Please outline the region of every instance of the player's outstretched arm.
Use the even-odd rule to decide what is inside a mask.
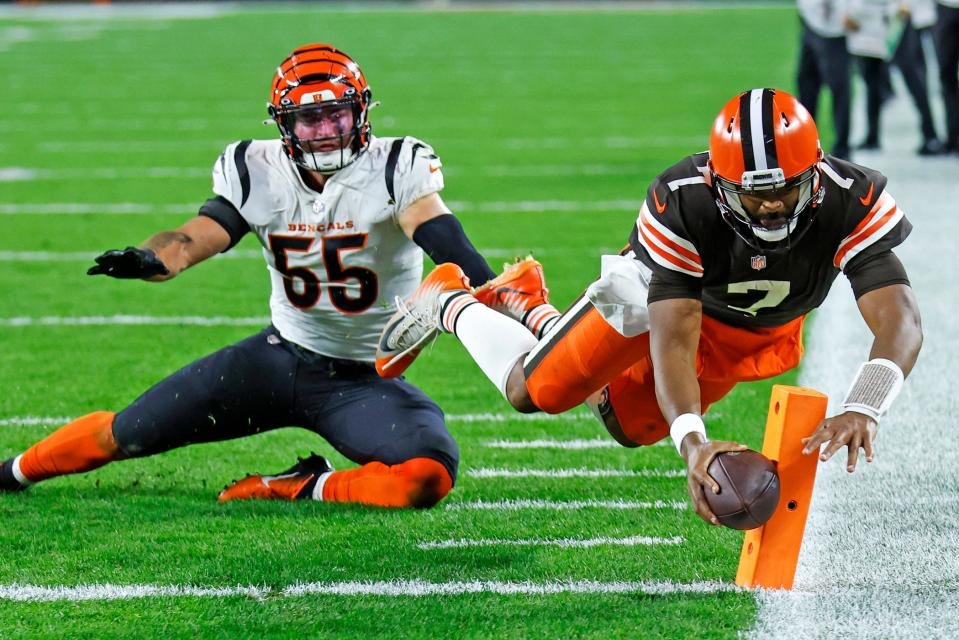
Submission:
[[[438,193],[433,193],[415,201],[399,214],[398,223],[406,235],[424,250],[436,264],[451,262],[461,267],[470,280],[471,286],[477,287],[494,278],[495,274],[467,237],[461,223],[452,214]]]
[[[844,412],[820,423],[810,437],[803,439],[804,453],[808,455],[818,450],[825,443],[819,459],[826,461],[842,448],[847,446],[847,472],[855,471],[860,449],[864,451],[867,463],[873,460],[875,453],[874,443],[880,417],[886,412],[898,393],[905,377],[909,375],[917,359],[923,340],[920,315],[917,302],[911,288],[904,284],[894,284],[862,294],[857,301],[861,314],[874,336],[869,361],[862,364],[843,404]]]
[[[653,363],[657,400],[663,415],[670,425],[670,433],[677,448],[687,464],[687,488],[697,514],[706,522],[718,526],[719,520],[709,507],[704,494],[705,489],[719,494],[720,487],[707,471],[714,457],[722,452],[746,450],[746,446],[732,442],[707,440],[701,414],[700,388],[696,373],[696,355],[700,338],[702,307],[700,301],[692,299],[665,299],[649,304],[650,325],[650,351]]]
[[[171,279],[186,269],[230,247],[230,235],[220,224],[207,216],[197,216],[176,230],[160,232],[150,237],[139,247],[128,247],[122,250],[109,250],[95,258],[96,265],[87,270],[88,275],[104,275],[121,279],[142,279],[152,281],[163,281]]]

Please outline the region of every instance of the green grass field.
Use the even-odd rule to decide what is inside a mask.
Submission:
[[[123,407],[154,382],[194,359],[253,333],[254,326],[12,326],[8,319],[113,315],[267,317],[268,279],[261,258],[213,259],[164,286],[86,277],[88,257],[179,225],[209,196],[209,168],[227,142],[275,136],[275,128],[261,126],[271,73],[293,46],[310,41],[331,41],[359,60],[381,105],[372,115],[377,135],[413,135],[432,143],[445,162],[446,198],[492,264],[531,251],[543,262],[556,306],[568,304],[598,270],[600,254],[623,246],[650,178],[685,154],[705,148],[713,115],[734,92],[763,84],[792,90],[798,22],[792,9],[701,9],[611,12],[244,12],[203,19],[34,20],[7,16],[0,25],[0,307],[0,457],[16,454],[56,427],[47,419]],[[0,585],[71,586],[92,584],[264,588],[260,595],[37,602],[0,598],[0,636],[5,637],[457,637],[734,637],[754,622],[754,595],[740,591],[652,595],[638,593],[470,594],[418,596],[288,594],[294,584],[381,581],[557,583],[580,582],[733,583],[743,534],[705,526],[691,509],[455,510],[457,504],[510,499],[685,501],[683,477],[533,478],[482,477],[482,469],[677,470],[682,463],[671,448],[505,449],[488,446],[492,440],[591,439],[606,435],[592,419],[517,419],[456,342],[443,338],[408,376],[442,405],[462,452],[459,483],[445,502],[430,512],[398,512],[330,504],[216,504],[219,487],[246,471],[278,471],[312,449],[329,456],[340,469],[351,465],[309,431],[284,430],[232,442],[193,447],[43,484],[22,495],[0,496]],[[709,414],[710,434],[760,447],[770,384],[743,385]],[[418,544],[457,539],[576,539],[681,536],[678,545],[508,546],[425,549]],[[32,261],[21,252],[49,252]],[[257,248],[249,236],[238,250]],[[476,418],[486,412],[507,420]]]

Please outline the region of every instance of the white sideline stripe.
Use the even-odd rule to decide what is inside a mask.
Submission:
[[[756,628],[741,635],[759,640],[794,640],[798,638],[956,638],[959,601],[959,485],[956,472],[959,444],[954,436],[956,409],[954,373],[959,365],[959,352],[953,347],[959,327],[958,260],[942,253],[943,239],[959,236],[959,219],[955,215],[959,192],[954,158],[917,158],[913,150],[917,140],[912,106],[896,77],[898,96],[883,114],[883,152],[857,154],[856,161],[880,170],[888,176],[891,192],[909,211],[915,230],[907,241],[895,249],[909,273],[922,313],[924,349],[898,398],[880,424],[875,460],[866,466],[861,452],[856,473],[846,473],[846,449],[840,450],[828,463],[820,464],[792,591],[758,591]],[[867,357],[873,336],[861,317],[849,285],[841,278],[812,320],[798,384],[817,388],[830,396],[830,416],[836,413],[860,362]],[[855,120],[851,137],[855,140],[865,126]]]
[[[411,597],[474,594],[521,595],[590,594],[634,594],[657,595],[682,594],[706,594],[745,591],[733,584],[714,581],[683,583],[668,581],[601,582],[595,581],[504,582],[500,581],[479,581],[435,582],[412,580],[320,582],[294,584],[282,589],[267,587],[243,586],[211,588],[188,585],[127,585],[99,584],[68,586],[46,586],[14,584],[0,586],[0,600],[43,602],[139,599],[168,597],[219,598],[242,596],[259,599],[267,597],[293,597],[309,595]]]
[[[460,539],[419,543],[416,548],[426,550],[497,546],[554,546],[562,548],[588,548],[605,545],[616,546],[641,546],[674,545],[682,544],[685,540],[682,536],[675,536],[667,538],[661,537],[632,536],[623,538],[602,537],[587,539],[521,539],[517,540],[509,539]]]
[[[147,203],[9,203],[0,203],[0,215],[68,215],[91,214],[120,215],[148,215],[196,213],[201,203],[173,204],[156,205]],[[468,201],[451,201],[446,203],[453,211],[462,212],[495,213],[614,211],[637,211],[642,204],[642,200],[623,199],[621,200],[599,200],[577,201],[565,200],[472,202]]]
[[[174,325],[216,326],[266,326],[272,320],[268,317],[184,316],[146,316],[115,315],[111,316],[91,316],[65,317],[57,316],[0,318],[0,326],[14,327],[35,326],[71,326],[144,325],[159,326]]]
[[[467,476],[477,478],[612,478],[616,477],[629,478],[666,478],[685,477],[685,471],[678,469],[640,469],[636,470],[622,469],[589,469],[585,468],[557,469],[509,469],[479,468],[466,471]]]
[[[622,510],[670,509],[683,510],[689,507],[687,503],[682,501],[639,501],[617,500],[600,501],[594,500],[570,501],[560,501],[541,499],[507,499],[495,501],[450,502],[445,505],[446,510],[508,510],[512,511],[530,509],[565,510],[578,510],[592,508]]]
[[[618,442],[608,438],[595,438],[593,439],[580,439],[560,440],[548,439],[526,440],[493,440],[485,443],[485,447],[509,449],[566,449],[575,450],[590,449],[623,448]],[[667,439],[656,443],[652,446],[664,446],[671,445],[671,441]],[[588,419],[594,419],[591,415]]]

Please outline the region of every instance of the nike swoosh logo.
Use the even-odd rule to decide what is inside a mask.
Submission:
[[[655,207],[658,213],[662,214],[666,208],[666,204],[661,204],[658,199],[658,196],[654,190],[653,194]]]
[[[509,287],[504,286],[502,287],[498,287],[496,290],[497,293],[512,293],[524,296],[529,296],[531,293],[524,291],[520,290]]]
[[[868,206],[872,200],[874,187],[874,183],[870,183],[869,189],[865,197],[860,197],[859,200],[864,206]]]

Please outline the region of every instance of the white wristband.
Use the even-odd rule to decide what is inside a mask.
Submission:
[[[859,369],[842,404],[843,411],[851,411],[866,415],[878,422],[880,417],[886,413],[902,388],[904,378],[904,374],[897,364],[887,359],[877,358],[863,363]]]
[[[706,437],[705,426],[701,416],[691,413],[687,413],[679,416],[673,421],[670,427],[670,435],[676,447],[677,451],[681,453],[681,446],[684,439],[688,434],[693,432],[700,433],[705,440]]]

